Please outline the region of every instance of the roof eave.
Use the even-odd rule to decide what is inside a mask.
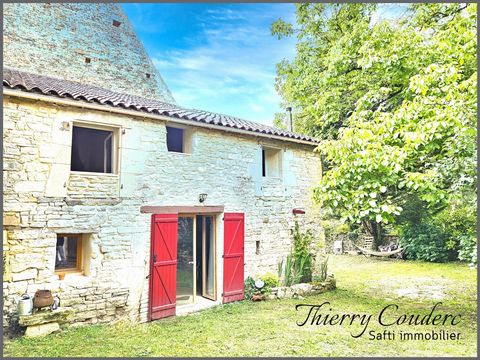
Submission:
[[[120,114],[170,122],[186,125],[217,130],[257,137],[272,139],[289,142],[313,146],[318,146],[319,144],[313,141],[293,138],[289,137],[262,133],[254,131],[238,129],[233,127],[203,123],[182,119],[175,117],[133,110],[124,109],[109,105],[105,105],[94,103],[90,103],[85,101],[62,98],[52,95],[46,95],[27,91],[8,88],[3,86],[3,95],[23,98],[82,108]]]

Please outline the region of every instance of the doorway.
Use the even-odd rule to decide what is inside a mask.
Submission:
[[[176,302],[177,306],[192,304],[197,302],[201,297],[211,300],[216,300],[216,263],[215,259],[216,253],[215,218],[213,215],[178,215],[178,242],[177,265],[176,298]]]
[[[221,289],[221,301],[227,303],[244,299],[244,230],[245,217],[244,213],[223,212],[223,208],[218,206],[204,207],[191,206],[177,207],[146,207],[140,208],[143,213],[152,213],[151,225],[149,292],[149,320],[154,320],[178,314],[185,314],[210,307],[218,303]],[[222,231],[218,240],[216,231]],[[177,272],[180,277],[177,282]],[[223,255],[219,259],[219,252]]]

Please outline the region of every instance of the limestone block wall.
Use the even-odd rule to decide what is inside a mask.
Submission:
[[[151,98],[162,99],[167,102],[174,102],[172,95],[144,49],[127,17],[119,4],[59,3],[11,3],[3,5],[3,65],[39,74],[52,76],[98,86],[120,92]],[[119,21],[119,25],[115,26],[113,21]]]
[[[277,271],[278,258],[286,255],[291,246],[290,230],[294,225],[293,208],[304,208],[307,214],[298,217],[304,228],[312,228],[318,240],[321,236],[318,218],[320,209],[311,201],[311,188],[317,184],[321,173],[319,156],[308,146],[192,127],[192,154],[171,153],[167,151],[165,122],[58,105],[6,96],[4,102],[4,227],[6,231],[10,262],[10,281],[4,282],[4,327],[12,320],[15,307],[14,298],[27,290],[32,296],[36,289],[47,288],[60,295],[63,306],[72,306],[77,313],[75,321],[80,324],[127,318],[136,321],[146,321],[148,306],[148,283],[150,244],[150,214],[139,213],[141,205],[199,205],[198,194],[207,193],[206,205],[223,205],[227,212],[245,212],[245,276]],[[118,175],[95,175],[70,172],[72,125],[77,122],[107,125],[119,128]],[[56,236],[59,232],[81,234],[86,244],[84,274],[67,276],[61,282],[54,273]],[[261,173],[261,150],[263,145],[279,147],[283,153],[283,178],[262,178]],[[223,225],[218,215],[217,241],[223,240]]]

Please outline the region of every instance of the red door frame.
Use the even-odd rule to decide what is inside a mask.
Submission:
[[[158,319],[163,317],[175,315],[176,309],[176,300],[175,302],[164,305],[164,309],[157,310],[159,313],[158,317],[153,315],[153,298],[154,294],[153,290],[155,273],[154,268],[155,264],[153,260],[155,247],[155,228],[157,220],[164,223],[170,223],[175,222],[177,225],[176,229],[178,229],[178,214],[152,214],[151,219],[151,229],[150,252],[150,264],[149,285],[148,308],[148,320],[150,321]],[[158,266],[175,266],[175,274],[173,280],[173,285],[169,283],[169,286],[175,286],[175,292],[174,297],[176,294],[176,272],[177,254],[178,234],[175,240],[174,255],[175,259],[173,260],[157,261],[157,264],[162,263]]]

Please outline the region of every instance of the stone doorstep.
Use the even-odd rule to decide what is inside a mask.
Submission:
[[[60,308],[56,310],[41,310],[37,311],[31,315],[23,315],[19,316],[19,325],[24,326],[32,327],[41,325],[45,324],[54,323],[59,324],[67,322],[72,319],[74,314],[74,310],[70,308]]]

